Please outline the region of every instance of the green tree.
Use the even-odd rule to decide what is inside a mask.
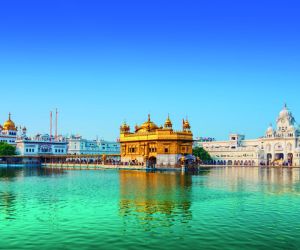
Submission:
[[[0,156],[7,156],[16,155],[16,149],[15,147],[4,142],[0,142]]]
[[[204,148],[200,147],[195,147],[193,150],[193,155],[200,158],[200,160],[204,162],[204,161],[208,161],[212,160],[212,159],[210,155]]]

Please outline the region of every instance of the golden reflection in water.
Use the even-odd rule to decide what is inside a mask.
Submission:
[[[147,223],[151,223],[152,227],[154,222],[158,223],[157,226],[170,226],[173,216],[181,217],[183,224],[191,219],[191,213],[190,209],[191,205],[191,194],[192,176],[179,173],[152,173],[136,171],[120,171],[120,215],[128,218],[129,220],[132,216],[146,226],[151,226]]]

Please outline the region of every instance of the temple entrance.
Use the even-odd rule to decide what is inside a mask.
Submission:
[[[157,161],[156,157],[153,157],[153,156],[149,158],[148,163],[148,168],[155,168],[156,167],[156,163]]]
[[[271,165],[272,161],[272,154],[268,153],[267,156],[267,164],[268,166]]]
[[[282,153],[276,153],[275,155],[274,164],[277,166],[282,166],[284,162],[284,154]]]
[[[289,166],[293,166],[293,154],[291,153],[290,152],[287,156],[288,160],[288,164]]]

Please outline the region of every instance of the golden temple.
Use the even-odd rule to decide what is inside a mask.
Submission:
[[[130,133],[130,128],[125,122],[121,125],[120,130],[121,160],[123,163],[143,165],[143,166],[161,168],[180,167],[180,162],[183,157],[187,158],[191,158],[192,156],[193,136],[190,125],[188,120],[183,120],[181,131],[174,131],[172,123],[169,116],[167,118],[163,126],[159,127],[151,120],[150,115],[148,115],[148,120],[139,126],[135,126],[135,131]]]

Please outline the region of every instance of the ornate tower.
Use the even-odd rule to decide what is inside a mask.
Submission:
[[[166,129],[172,129],[172,123],[170,119],[169,114],[165,122],[164,127]]]

